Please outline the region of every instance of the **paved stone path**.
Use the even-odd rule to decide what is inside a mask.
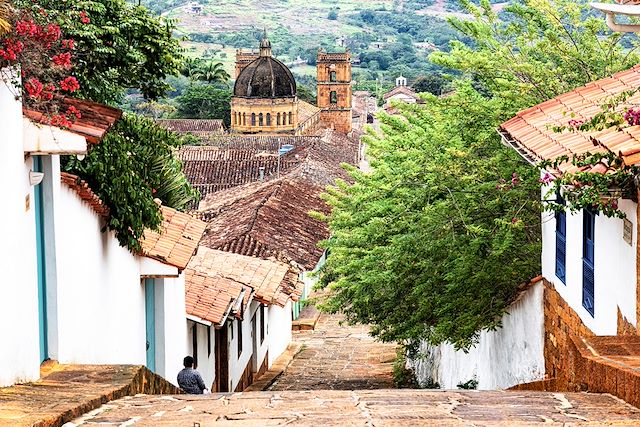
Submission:
[[[284,425],[329,427],[336,426],[503,426],[507,427],[526,426],[640,426],[640,411],[618,399],[606,394],[529,392],[447,391],[386,389],[353,391],[322,390],[286,392],[258,392],[193,396],[186,395],[168,396],[137,395],[110,402],[65,426],[97,427],[102,426],[186,426],[190,427],[221,426],[243,427]]]
[[[342,316],[322,314],[319,319],[314,330],[294,331],[293,341],[302,344],[302,349],[288,367],[284,373],[268,390],[272,391],[293,390],[355,390],[393,388],[393,363],[396,357],[396,345],[377,342],[368,334],[369,328],[365,326],[355,326],[341,325]]]

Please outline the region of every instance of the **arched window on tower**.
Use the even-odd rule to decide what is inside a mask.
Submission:
[[[242,125],[245,126],[246,126],[246,113],[242,113]]]
[[[291,125],[292,123],[292,112],[289,112],[288,115],[288,124]]]
[[[278,111],[276,118],[277,122],[276,121],[278,127],[279,126],[281,125],[281,115]]]
[[[264,118],[263,113],[259,113],[259,126],[264,126]]]
[[[336,82],[337,80],[337,76],[336,71],[330,71],[330,82]]]
[[[271,115],[270,113],[266,113],[266,126],[271,126]]]
[[[256,126],[256,115],[257,114],[253,113],[251,115],[251,126]]]
[[[337,92],[335,91],[331,91],[330,94],[330,103],[333,104],[337,104]]]

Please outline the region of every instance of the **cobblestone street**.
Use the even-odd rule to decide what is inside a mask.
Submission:
[[[342,316],[322,314],[319,319],[314,330],[297,331],[293,333],[293,340],[304,345],[301,350],[284,373],[269,389],[273,391],[294,390],[354,390],[388,388],[394,388],[392,372],[396,346],[375,341],[368,333],[369,327],[360,325],[356,326],[341,325]]]

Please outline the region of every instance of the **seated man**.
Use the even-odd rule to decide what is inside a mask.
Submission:
[[[189,394],[203,394],[206,389],[206,387],[200,374],[193,367],[194,359],[190,356],[186,356],[183,360],[184,369],[179,372],[177,376],[177,381],[180,388]]]

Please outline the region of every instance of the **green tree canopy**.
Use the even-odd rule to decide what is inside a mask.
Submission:
[[[76,51],[74,55],[74,72],[80,83],[82,96],[98,102],[113,104],[117,102],[126,89],[139,89],[145,97],[154,99],[163,96],[170,87],[164,80],[169,75],[176,75],[180,72],[182,58],[178,41],[172,35],[174,27],[172,22],[153,15],[144,7],[131,4],[123,0],[82,0],[78,1],[40,0],[36,2],[29,0],[15,0],[17,7],[30,9],[36,14],[46,14],[59,24],[65,36],[76,40]]]
[[[373,171],[368,173],[349,168],[354,184],[341,183],[329,189],[326,198],[333,211],[326,218],[333,234],[324,244],[330,253],[320,282],[330,291],[323,308],[333,311],[342,310],[351,322],[371,323],[375,335],[384,340],[397,340],[415,344],[424,338],[434,344],[447,341],[462,349],[471,346],[481,330],[495,328],[516,294],[519,286],[540,272],[540,207],[539,172],[520,159],[514,151],[502,146],[495,127],[519,110],[637,63],[637,56],[619,46],[621,36],[607,31],[603,21],[586,17],[589,6],[565,0],[528,0],[506,8],[508,21],[502,22],[484,1],[481,8],[466,4],[476,17],[471,21],[450,20],[453,25],[474,42],[471,48],[455,41],[450,52],[433,53],[430,58],[440,65],[459,70],[463,76],[453,83],[454,94],[443,98],[428,96],[423,105],[398,106],[401,116],[381,115],[381,133],[366,136]]]
[[[213,85],[201,84],[194,84],[186,89],[182,95],[176,98],[177,106],[176,117],[181,118],[221,119],[224,119],[226,125],[230,125],[230,110],[231,90],[219,88]]]

